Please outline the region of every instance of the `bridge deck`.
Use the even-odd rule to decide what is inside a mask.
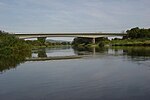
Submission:
[[[36,34],[32,33],[31,34],[29,33],[25,34],[14,34],[21,39],[33,38],[44,37],[80,37],[93,38],[104,37],[119,36],[124,36],[127,34],[119,33],[34,33]]]
[[[13,34],[19,36],[27,36],[31,35],[29,36],[43,35],[122,35],[120,36],[125,35],[127,34],[119,33],[20,33],[22,34],[18,33]]]

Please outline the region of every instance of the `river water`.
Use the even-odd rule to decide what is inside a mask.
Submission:
[[[41,49],[33,50],[30,57],[26,57],[27,59],[34,58],[40,58],[40,59],[44,58],[61,56],[62,58],[57,60],[31,61],[20,60],[21,58],[17,56],[19,60],[15,58],[0,59],[0,100],[150,100],[150,47],[130,47],[96,48],[82,48],[60,47],[56,48],[45,48]],[[75,56],[81,56],[81,58],[71,59],[62,59],[66,56]]]

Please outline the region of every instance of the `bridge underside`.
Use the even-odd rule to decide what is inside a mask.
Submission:
[[[25,37],[19,37],[19,39],[24,39],[37,38],[37,39],[42,38],[46,39],[48,37],[72,37],[76,38],[73,36],[35,36],[37,37],[33,36],[27,36]],[[77,37],[90,38],[92,38],[92,43],[95,44],[96,43],[95,40],[96,38],[105,37],[111,37],[113,36],[109,36],[103,35],[105,36],[75,36]]]
[[[61,33],[50,34],[46,33],[48,34],[15,34],[19,39],[23,39],[38,38],[45,38],[46,39],[48,37],[77,37],[92,38],[93,40],[93,44],[95,44],[95,38],[105,37],[109,37],[122,36],[126,35],[127,34],[115,33],[75,33],[77,34],[73,33],[67,33],[61,34],[63,33],[59,34]]]
[[[21,39],[35,38],[40,37],[82,37],[91,38],[106,37],[119,36],[123,36],[127,34],[115,33],[102,33],[104,34],[100,33],[81,33],[83,34],[79,33],[75,34],[71,33],[62,34],[58,33],[59,34],[14,34]]]

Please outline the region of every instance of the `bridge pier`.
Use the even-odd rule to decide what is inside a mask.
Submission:
[[[93,44],[97,43],[95,42],[95,38],[93,38],[92,41]]]

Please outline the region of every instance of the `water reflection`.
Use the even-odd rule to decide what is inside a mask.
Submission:
[[[62,57],[69,56],[75,56],[73,55],[80,56],[88,55],[93,56],[100,57],[100,55],[111,56],[122,56],[129,60],[134,61],[145,61],[150,59],[150,47],[123,47],[101,48],[81,48],[73,47],[73,48],[69,46],[63,46],[63,47],[45,48],[36,49],[32,51],[32,55],[31,56],[31,52],[17,52],[10,55],[8,55],[0,54],[0,72],[4,72],[6,70],[10,70],[8,69],[14,68],[21,63],[25,62],[27,58],[44,58],[62,56]]]
[[[88,47],[83,48],[73,47],[74,51],[75,54],[80,55],[103,55],[101,54],[116,56],[127,56],[132,59],[134,60],[134,58],[141,60],[140,59],[142,58],[146,60],[147,59],[149,59],[150,55],[150,47],[113,47],[109,48],[107,47],[103,47],[99,48],[99,47],[94,48],[96,47],[90,48],[86,48]]]
[[[80,59],[74,60],[50,61],[46,61],[26,62],[25,64],[21,64],[18,69],[13,72],[8,70],[6,74],[0,74],[0,96],[1,100],[33,100],[37,99],[44,100],[67,100],[68,98],[71,100],[122,100],[149,100],[150,98],[149,92],[150,88],[149,84],[150,80],[149,75],[150,77],[150,47],[147,48],[143,47],[124,47],[102,48],[73,48],[75,49],[69,48],[64,48],[58,47],[60,48],[46,48],[33,50],[32,57],[42,58],[46,58],[54,56],[79,55],[84,57]],[[31,54],[27,52],[21,52],[19,53],[15,53],[11,55],[4,56],[0,55],[0,71],[3,72],[9,69],[14,68],[21,63],[23,63],[28,55],[31,56]],[[83,56],[87,54],[89,56]]]
[[[27,57],[31,57],[31,52],[27,51],[20,51],[22,52],[17,51],[15,52],[13,52],[13,53],[9,55],[5,54],[0,54],[0,71],[1,73],[7,70],[14,68],[16,68],[16,66],[24,62]]]
[[[73,47],[74,51],[75,54],[78,55],[96,55],[100,53],[102,53],[100,54],[104,53],[108,51],[108,48],[100,47],[102,48],[98,47],[80,47],[82,48],[77,47]]]
[[[149,60],[150,58],[150,47],[113,47],[112,49],[116,51],[116,52],[120,52],[118,51],[122,50],[122,55],[125,55],[123,56],[127,55],[128,59],[130,59],[134,61],[142,61]]]
[[[46,50],[46,48],[42,48],[41,50],[38,50],[38,57],[43,58],[47,57]]]
[[[45,48],[41,48],[32,50],[32,58],[44,58],[48,57],[61,56],[66,56],[75,55],[72,48],[70,47],[72,46],[60,46],[58,47]]]

